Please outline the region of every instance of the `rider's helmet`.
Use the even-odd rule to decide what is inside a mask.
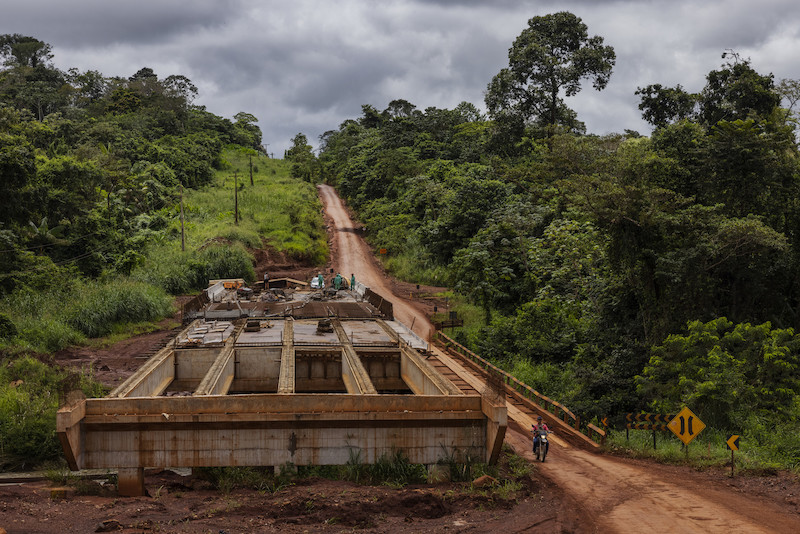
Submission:
[[[542,417],[540,416],[538,416],[537,419],[538,422],[541,422],[542,421]]]

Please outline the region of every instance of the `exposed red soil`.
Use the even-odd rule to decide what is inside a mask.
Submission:
[[[278,250],[264,242],[263,248],[249,251],[253,254],[255,261],[254,267],[258,278],[261,281],[265,272],[269,274],[271,279],[287,277],[303,281],[308,281],[323,270],[306,260],[298,259]]]
[[[404,532],[454,532],[466,531],[487,532],[512,527],[512,531],[555,532],[537,529],[534,524],[553,526],[559,502],[532,479],[519,490],[506,499],[484,490],[467,491],[465,485],[452,483],[397,488],[361,485],[349,482],[320,479],[303,479],[274,493],[238,489],[224,494],[200,478],[193,476],[180,476],[170,471],[148,472],[146,478],[150,496],[135,498],[116,498],[114,490],[97,485],[88,489],[94,495],[78,494],[71,487],[64,493],[56,493],[48,483],[42,482],[0,487],[0,525],[10,533],[93,532],[148,532],[215,533],[286,532],[290,533],[360,531],[393,533]]]
[[[121,383],[132,374],[152,355],[176,335],[175,327],[180,324],[180,313],[159,323],[159,329],[153,332],[132,337],[119,342],[108,348],[95,348],[84,346],[74,346],[59,351],[54,354],[55,362],[62,366],[79,370],[91,369],[96,380],[109,388],[113,388]],[[176,308],[180,307],[181,299],[176,300]]]

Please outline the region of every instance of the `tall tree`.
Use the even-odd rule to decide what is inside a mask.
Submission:
[[[0,55],[3,59],[6,66],[28,67],[34,68],[46,65],[53,56],[50,45],[35,38],[18,34],[5,34],[0,36]]]
[[[710,127],[722,120],[730,121],[751,119],[759,119],[768,117],[776,107],[780,105],[781,97],[775,88],[772,74],[764,76],[755,71],[751,66],[749,60],[742,59],[734,52],[726,52],[721,56],[728,61],[718,70],[712,71],[707,75],[707,83],[700,96],[701,114],[702,121]]]
[[[603,46],[603,38],[598,36],[589,37],[587,27],[580,18],[568,11],[530,18],[527,27],[516,39],[509,51],[509,67],[501,70],[490,83],[486,95],[486,104],[492,116],[511,115],[525,121],[532,119],[552,130],[552,126],[563,125],[572,128],[576,122],[574,112],[565,105],[560,95],[575,96],[581,89],[581,80],[590,79],[595,90],[602,90],[608,83],[616,57],[612,46]]]
[[[635,94],[641,97],[639,108],[642,112],[643,119],[657,127],[662,127],[680,120],[688,118],[693,114],[698,97],[685,91],[680,84],[673,88],[664,87],[660,84],[651,84],[644,88],[637,88]]]
[[[292,162],[291,171],[292,176],[303,179],[307,181],[312,181],[313,167],[316,159],[312,151],[312,147],[308,143],[307,137],[303,133],[299,133],[292,139],[292,147],[286,151],[285,158]]]

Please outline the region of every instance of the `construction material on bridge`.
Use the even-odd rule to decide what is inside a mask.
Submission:
[[[344,464],[357,453],[367,463],[401,449],[413,463],[434,464],[446,456],[462,454],[481,455],[489,462],[498,456],[507,424],[506,406],[487,396],[464,394],[434,368],[414,346],[420,341],[409,330],[379,311],[391,309],[379,295],[369,292],[377,307],[348,291],[339,291],[335,297],[316,300],[318,293],[299,291],[292,298],[273,303],[232,300],[240,284],[217,281],[203,309],[193,312],[198,318],[105,398],[97,399],[75,398],[58,412],[58,433],[71,469],[117,468],[120,495],[144,495],[143,468],[235,466],[328,465]],[[213,306],[227,303],[226,307],[259,311],[231,321],[202,319]]]

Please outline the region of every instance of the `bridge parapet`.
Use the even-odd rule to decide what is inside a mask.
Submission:
[[[605,431],[591,423],[583,423],[580,417],[559,402],[555,401],[535,390],[511,375],[442,333],[437,331],[436,342],[452,354],[457,354],[482,372],[495,374],[501,376],[505,385],[507,393],[531,402],[535,408],[546,412],[565,424],[566,427],[575,431],[595,445],[604,443],[606,435]]]

